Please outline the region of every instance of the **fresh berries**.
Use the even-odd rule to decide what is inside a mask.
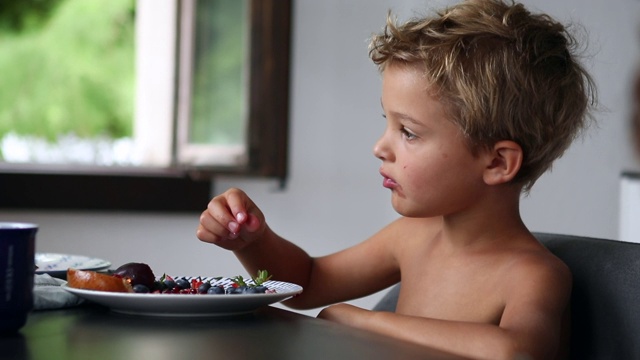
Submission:
[[[165,274],[158,280],[156,280],[151,288],[141,284],[134,286],[134,292],[139,293],[170,294],[212,294],[216,295],[233,294],[256,294],[275,293],[275,291],[270,289],[263,284],[271,278],[267,271],[261,270],[257,275],[250,280],[246,280],[241,276],[232,277],[229,282],[218,283],[222,278],[220,277],[209,280],[204,280],[200,277],[188,279],[188,278],[174,278]]]
[[[223,286],[212,286],[207,290],[207,294],[214,294],[218,295],[225,294],[225,290]]]
[[[135,284],[137,285],[133,285],[133,291],[136,293],[149,293],[150,291],[150,289],[146,286],[142,284]]]

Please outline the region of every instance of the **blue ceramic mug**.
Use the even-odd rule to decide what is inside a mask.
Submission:
[[[33,306],[33,293],[35,266],[35,236],[38,229],[37,225],[28,223],[8,222],[0,222],[0,333],[15,333],[25,324],[27,317]]]

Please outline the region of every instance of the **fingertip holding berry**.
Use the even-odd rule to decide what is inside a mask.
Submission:
[[[239,231],[240,225],[238,222],[232,221],[230,223],[229,221],[228,227],[229,231],[233,233],[237,233]]]

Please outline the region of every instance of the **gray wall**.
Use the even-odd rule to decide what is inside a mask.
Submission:
[[[397,216],[389,204],[389,192],[381,186],[381,178],[377,172],[380,162],[373,157],[371,149],[384,127],[379,101],[380,78],[367,55],[366,39],[383,25],[387,10],[391,8],[403,18],[426,9],[424,4],[437,7],[447,1],[383,1],[295,0],[293,47],[290,178],[284,191],[271,181],[232,178],[218,179],[214,193],[232,186],[244,188],[263,209],[272,228],[301,246],[313,255],[322,255],[355,244],[373,233]],[[624,170],[637,170],[639,163],[633,157],[627,131],[630,96],[630,82],[639,54],[640,1],[632,0],[529,0],[524,3],[564,21],[576,21],[585,26],[589,34],[589,54],[593,55],[586,63],[597,81],[602,109],[597,115],[598,124],[555,165],[553,171],[543,176],[522,203],[522,216],[532,230],[618,238],[619,173]],[[79,212],[67,213],[0,210],[0,219],[32,221],[41,225],[37,243],[37,251],[85,254],[110,260],[117,265],[130,261],[146,261],[158,272],[192,275],[232,275],[245,274],[231,253],[197,241],[195,234],[199,214],[174,215],[158,214]],[[370,306],[379,298],[379,294],[353,302],[359,305]]]

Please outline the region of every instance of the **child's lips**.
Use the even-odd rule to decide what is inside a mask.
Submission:
[[[391,189],[395,189],[397,187],[397,183],[392,179],[385,177],[383,180],[383,187]]]
[[[383,178],[383,187],[391,189],[395,189],[398,185],[395,181],[384,173],[382,172],[380,172]]]

